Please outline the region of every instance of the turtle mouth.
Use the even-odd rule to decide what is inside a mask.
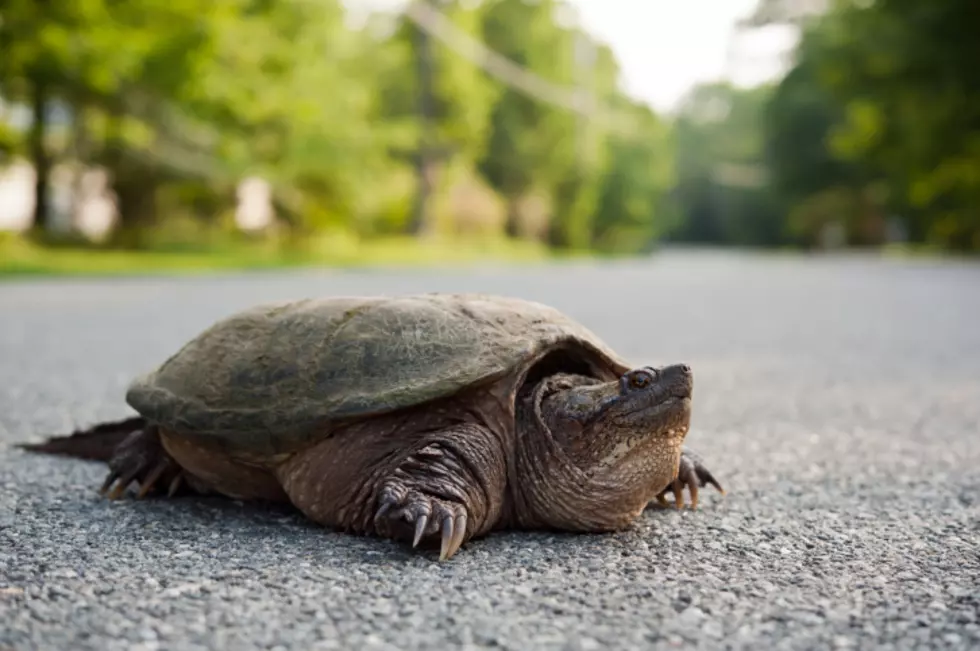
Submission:
[[[692,413],[693,401],[690,392],[679,387],[656,401],[638,405],[631,401],[617,401],[621,404],[613,404],[604,416],[608,417],[611,409],[622,410],[613,419],[616,425],[633,429],[643,433],[644,437],[659,433],[665,428],[670,429],[687,428]]]
[[[643,439],[652,435],[671,437],[677,434],[685,435],[689,427],[693,404],[692,398],[688,395],[671,395],[660,402],[640,409],[635,412],[628,419],[632,421],[644,423],[646,427],[641,428],[644,433]]]
[[[672,392],[656,403],[642,407],[636,411],[640,413],[651,413],[660,412],[678,407],[690,407],[692,404],[692,396],[686,392]]]
[[[613,431],[618,439],[601,454],[599,463],[586,474],[591,476],[618,466],[637,456],[645,456],[647,450],[654,450],[664,446],[673,449],[679,446],[689,431],[692,408],[691,396],[675,396],[669,395],[661,401],[625,412],[612,420]]]

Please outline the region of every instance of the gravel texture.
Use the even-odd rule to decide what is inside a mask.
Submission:
[[[499,269],[262,274],[205,279],[49,280],[0,283],[0,649],[579,649],[698,648],[755,649],[980,648],[980,265],[878,260],[856,256],[807,258],[674,251],[645,261]],[[650,509],[629,531],[616,535],[506,534],[471,543],[447,564],[384,541],[352,538],[310,525],[293,512],[216,499],[107,503],[94,492],[105,473],[98,464],[24,454],[11,444],[129,413],[121,398],[130,377],[158,363],[213,320],[256,302],[334,293],[397,293],[430,290],[480,290],[544,300],[576,316],[637,363],[687,361],[696,377],[694,426],[688,440],[731,492],[725,497],[706,489],[699,512]]]

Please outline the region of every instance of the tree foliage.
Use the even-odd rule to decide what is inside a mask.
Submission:
[[[140,243],[144,234],[185,219],[201,225],[224,225],[234,207],[236,184],[254,174],[271,182],[280,229],[299,240],[316,231],[341,230],[358,235],[415,231],[411,220],[421,168],[435,193],[436,229],[473,230],[546,240],[555,247],[623,252],[643,251],[660,239],[754,246],[817,246],[837,237],[852,245],[879,245],[901,227],[911,241],[957,250],[980,250],[980,71],[980,42],[974,38],[980,5],[964,0],[920,4],[911,0],[837,0],[829,11],[806,22],[790,73],[777,82],[750,89],[714,82],[694,88],[673,117],[659,115],[624,94],[614,51],[586,31],[561,19],[566,0],[430,0],[459,30],[532,73],[541,83],[582,91],[595,111],[582,113],[490,74],[433,35],[428,39],[431,119],[420,120],[422,51],[419,26],[396,12],[375,14],[359,26],[341,0],[220,0],[204,4],[187,0],[77,0],[1,0],[0,10],[0,165],[27,156],[37,169],[37,226],[45,228],[49,179],[59,164],[100,165],[109,171],[121,216],[118,243]],[[13,107],[34,116],[30,127],[9,119]],[[439,151],[431,168],[419,163],[430,146]]]
[[[767,87],[739,89],[727,83],[714,83],[696,87],[682,104],[675,125],[675,161],[677,169],[677,183],[673,190],[673,202],[682,218],[670,234],[673,239],[710,244],[734,244],[752,246],[772,246],[784,240],[784,221],[769,185],[763,133],[764,110],[773,89]]]
[[[805,22],[792,67],[763,102],[750,100],[759,89],[721,90],[712,84],[696,90],[679,118],[677,128],[679,182],[674,194],[685,220],[672,236],[682,239],[712,242],[816,245],[838,237],[847,245],[877,245],[895,235],[895,226],[913,242],[957,250],[980,250],[980,71],[976,68],[980,47],[975,35],[980,5],[964,0],[925,4],[909,0],[837,0],[827,12]],[[769,180],[752,191],[710,181],[709,167],[744,164],[748,155]],[[706,98],[727,91],[752,119],[740,120],[735,109],[724,119],[699,122],[691,117],[708,105]]]
[[[980,72],[975,65],[980,55],[980,43],[976,38],[976,25],[980,23],[980,6],[967,0],[950,0],[940,3],[917,3],[906,0],[880,0],[868,6],[854,2],[843,3],[814,28],[810,57],[814,59],[823,84],[845,113],[829,131],[829,146],[837,157],[860,165],[887,190],[883,207],[903,216],[915,238],[958,250],[980,248]]]
[[[407,228],[415,187],[413,160],[425,140],[419,109],[419,27],[397,14],[378,14],[357,27],[339,0],[222,0],[204,5],[186,0],[80,0],[74,3],[6,0],[0,5],[0,99],[34,111],[33,129],[19,130],[2,120],[0,156],[30,156],[38,169],[39,217],[46,213],[44,188],[53,165],[74,161],[109,169],[122,219],[121,242],[140,242],[139,234],[186,214],[203,223],[219,223],[232,209],[236,183],[254,174],[271,182],[281,223],[297,236],[324,228],[341,228],[367,235]],[[430,38],[432,79],[431,144],[441,151],[437,203],[459,222],[491,218],[495,205],[503,204],[509,233],[582,248],[631,240],[615,233],[656,233],[658,201],[669,175],[669,159],[660,151],[665,127],[646,112],[649,130],[630,139],[614,138],[603,125],[502,82],[435,38]],[[599,103],[616,102],[630,107],[618,87],[618,64],[609,48],[558,20],[558,0],[529,3],[522,0],[440,0],[437,7],[458,28],[551,84],[584,87]],[[582,43],[590,44],[596,58],[584,80],[574,58]],[[626,178],[640,184],[626,188]]]

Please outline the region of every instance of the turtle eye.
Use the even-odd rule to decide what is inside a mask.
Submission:
[[[637,389],[641,389],[645,388],[651,384],[653,380],[652,376],[649,373],[642,371],[631,374],[630,381],[630,387]]]

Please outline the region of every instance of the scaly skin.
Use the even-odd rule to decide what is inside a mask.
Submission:
[[[693,378],[687,366],[677,365],[659,369],[645,368],[629,371],[616,381],[602,383],[590,377],[559,375],[548,377],[519,402],[518,427],[527,433],[516,451],[518,480],[512,489],[513,526],[587,532],[612,531],[626,527],[676,478],[682,455],[682,445],[690,425]]]
[[[376,417],[339,427],[313,444],[281,459],[249,460],[223,449],[209,449],[196,442],[146,424],[117,447],[103,491],[116,498],[135,480],[141,497],[174,489],[175,485],[242,498],[288,499],[313,521],[352,532],[403,540],[413,545],[439,545],[441,559],[451,558],[464,543],[496,529],[546,529],[574,532],[615,531],[629,526],[651,502],[673,492],[676,506],[683,505],[683,488],[690,489],[692,508],[697,506],[698,487],[709,483],[722,490],[697,456],[682,447],[690,422],[693,379],[689,368],[679,365],[658,369],[638,368],[609,383],[581,375],[555,374],[525,386],[514,396],[506,380],[396,414]],[[35,448],[50,451],[51,442]]]

